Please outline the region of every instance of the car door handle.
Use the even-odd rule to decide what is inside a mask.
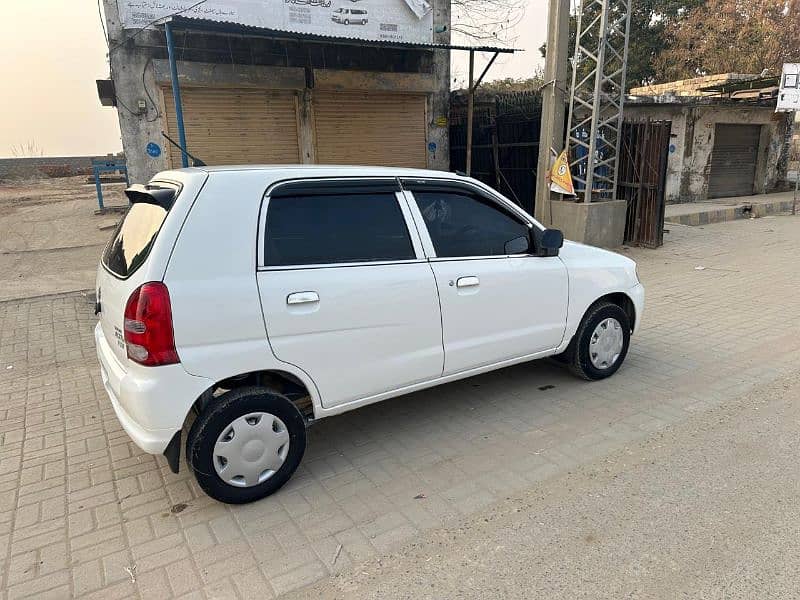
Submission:
[[[287,305],[294,305],[314,303],[320,302],[318,293],[311,291],[306,291],[304,292],[297,292],[289,294],[286,301]]]
[[[458,288],[474,287],[479,285],[479,281],[478,277],[474,276],[466,276],[458,278],[458,279],[456,284]]]

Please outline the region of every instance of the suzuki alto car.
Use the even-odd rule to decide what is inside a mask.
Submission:
[[[185,169],[160,173],[147,184],[126,190],[131,206],[104,251],[98,268],[96,345],[104,384],[123,429],[144,452],[164,455],[177,473],[185,429],[185,459],[203,490],[221,502],[244,503],[272,494],[291,477],[304,453],[309,422],[397,396],[526,361],[555,355],[580,377],[594,381],[619,370],[642,316],[644,293],[633,261],[617,254],[564,240],[560,232],[544,228],[517,206],[477,180],[442,172],[393,168],[306,166],[246,166]]]

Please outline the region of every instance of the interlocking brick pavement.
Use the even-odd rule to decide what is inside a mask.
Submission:
[[[0,588],[3,598],[272,598],[413,540],[421,531],[441,526],[572,467],[595,459],[782,374],[800,357],[800,270],[797,265],[800,218],[778,217],[692,228],[674,226],[663,249],[632,251],[648,289],[648,303],[641,333],[635,337],[626,365],[610,380],[593,383],[580,382],[549,361],[522,365],[375,405],[321,422],[310,429],[307,455],[295,476],[281,492],[255,504],[233,507],[205,498],[186,470],[172,475],[163,458],[142,454],[123,433],[103,390],[94,353],[92,331],[95,320],[89,299],[80,293],[0,303]]]

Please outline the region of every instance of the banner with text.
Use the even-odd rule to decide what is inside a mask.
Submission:
[[[142,28],[161,18],[178,13],[183,16],[294,32],[370,40],[427,43],[432,42],[432,6],[428,0],[210,0],[193,7],[197,0],[119,0],[120,19],[125,29]]]

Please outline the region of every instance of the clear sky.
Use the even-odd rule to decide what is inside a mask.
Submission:
[[[48,156],[104,154],[122,150],[115,108],[100,106],[94,80],[108,77],[107,51],[95,0],[0,0],[4,15],[0,22],[0,122],[0,157],[12,156],[12,148],[32,143]],[[538,50],[546,34],[546,1],[529,0],[526,14],[516,32],[515,47],[527,50],[512,57],[499,57],[486,80],[508,77],[527,77],[541,61]],[[454,73],[463,78],[466,74],[466,54],[454,58]],[[475,69],[482,68],[488,57],[477,56]]]

